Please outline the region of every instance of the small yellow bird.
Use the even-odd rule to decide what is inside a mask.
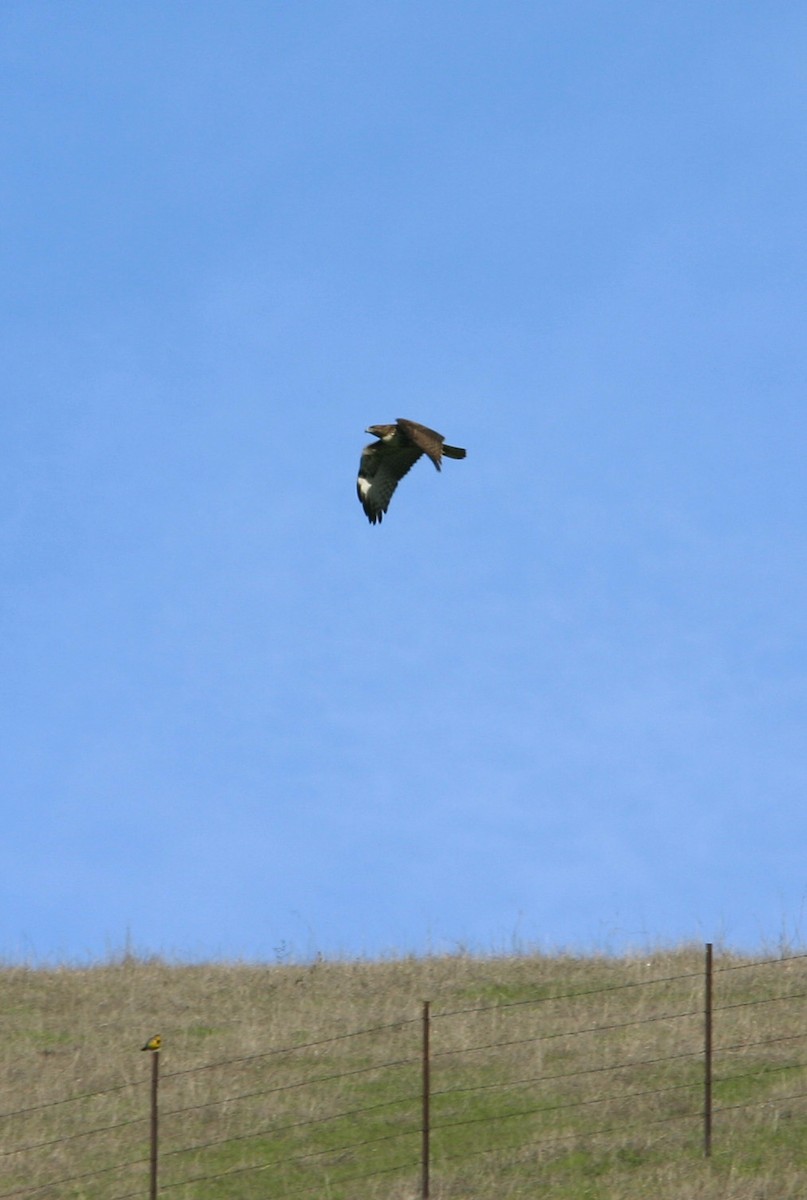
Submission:
[[[153,1035],[141,1048],[142,1051],[159,1051],[161,1047],[162,1039],[160,1035]]]

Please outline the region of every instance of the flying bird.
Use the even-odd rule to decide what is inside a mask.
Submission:
[[[380,440],[365,447],[361,456],[357,484],[358,497],[371,524],[380,523],[388,508],[392,496],[399,482],[424,453],[429,457],[437,470],[441,469],[442,455],[459,460],[466,457],[466,450],[445,444],[443,435],[419,423],[399,418],[395,424],[372,425],[365,430]]]

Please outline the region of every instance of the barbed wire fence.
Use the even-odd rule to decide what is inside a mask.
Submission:
[[[749,1114],[769,1127],[803,1112],[807,1092],[802,1001],[807,997],[807,954],[715,964],[708,944],[703,969],[576,990],[541,992],[522,998],[441,1010],[424,1000],[421,1011],[401,1020],[184,1068],[164,1070],[159,1050],[151,1052],[150,1080],[124,1083],[1,1114],[0,1200],[60,1200],[71,1195],[97,1200],[169,1197],[240,1197],[346,1195],[395,1183],[428,1200],[435,1178],[472,1179],[483,1162],[495,1175],[514,1171],[537,1176],[565,1157],[599,1153],[606,1144],[629,1161],[662,1151],[710,1156],[714,1146],[749,1136]],[[25,1137],[43,1117],[57,1117],[58,1136]],[[598,1020],[580,1021],[595,1003]],[[765,1012],[764,1036],[759,1037],[759,1011]]]

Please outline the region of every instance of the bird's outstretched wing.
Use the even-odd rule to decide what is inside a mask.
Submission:
[[[397,426],[401,433],[431,459],[437,469],[440,470],[444,438],[437,432],[419,423],[399,418],[396,422]]]
[[[357,482],[357,492],[365,513],[372,524],[381,522],[399,482],[424,452],[416,445],[402,445],[380,441],[366,447],[362,453]]]
[[[464,459],[468,453],[465,449],[448,445],[441,434],[419,423],[404,419],[398,419],[396,423],[402,434],[420,448],[431,460],[439,471],[443,456],[455,459]]]

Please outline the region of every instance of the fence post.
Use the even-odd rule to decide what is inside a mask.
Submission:
[[[712,1067],[713,1047],[712,1043],[713,1023],[713,943],[706,943],[705,950],[704,1026],[704,1157],[710,1157],[712,1146]]]
[[[430,1001],[423,1001],[422,1026],[422,1103],[421,1194],[422,1200],[429,1200],[430,1192]]]
[[[158,1158],[158,1095],[160,1050],[156,1049],[150,1054],[152,1065],[151,1088],[150,1142],[150,1200],[157,1200]]]

